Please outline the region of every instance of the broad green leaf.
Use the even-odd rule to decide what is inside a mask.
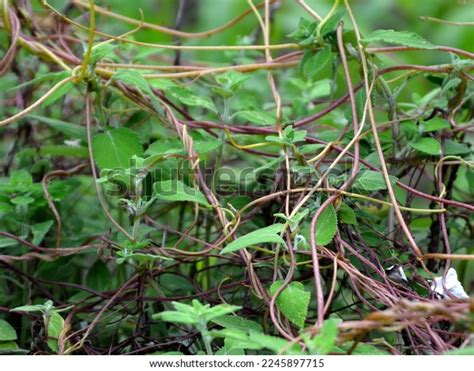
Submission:
[[[64,327],[64,320],[62,316],[56,311],[51,311],[48,320],[48,339],[47,344],[53,351],[58,352],[58,342],[57,340],[62,331]]]
[[[98,259],[87,272],[86,279],[86,286],[91,289],[100,291],[104,291],[110,288],[113,281],[113,277],[111,273],[107,267],[105,263]]]
[[[354,188],[362,189],[366,191],[372,191],[383,190],[387,189],[386,183],[382,173],[370,170],[366,170],[359,175],[353,185]],[[390,178],[391,184],[395,184],[398,179],[393,176],[389,176]]]
[[[222,327],[229,329],[239,330],[245,332],[253,331],[260,332],[263,330],[260,324],[256,322],[242,318],[242,317],[230,315],[225,315],[217,318],[212,319],[211,321],[216,324]]]
[[[335,235],[337,230],[337,217],[336,212],[332,204],[327,207],[324,210],[320,215],[317,221],[315,230],[316,240],[317,245],[321,246],[325,246],[331,242]]]
[[[220,253],[221,255],[237,251],[243,248],[264,243],[278,243],[285,244],[284,240],[280,237],[279,233],[283,230],[284,224],[275,224],[270,226],[262,228],[247,234],[243,236],[238,238],[227,245]]]
[[[9,323],[4,320],[0,319],[0,342],[13,341],[17,339],[17,335],[15,330]]]
[[[413,148],[421,152],[432,155],[440,155],[441,153],[441,145],[436,139],[427,137],[423,137],[414,142],[410,142],[409,145]]]
[[[345,14],[345,10],[343,7],[342,9],[338,9],[327,21],[322,27],[320,32],[321,36],[324,36],[330,33],[335,31],[339,23],[342,19]]]
[[[109,43],[102,43],[93,47],[91,51],[90,60],[90,64],[94,65],[95,64],[101,59],[107,56],[114,50],[116,46]]]
[[[100,168],[129,168],[132,155],[141,156],[143,152],[143,149],[137,134],[129,129],[125,128],[119,128],[117,129],[112,129],[100,134],[95,135],[92,142],[95,160]]]
[[[460,143],[456,141],[450,140],[449,139],[444,141],[444,154],[447,155],[464,155],[469,154],[473,152],[473,149],[470,148],[468,144],[464,143]]]
[[[297,344],[293,344],[292,346],[288,346],[289,344],[285,339],[273,336],[263,334],[259,332],[255,332],[251,331],[249,336],[251,341],[258,345],[262,347],[270,350],[277,354],[284,349],[286,349],[285,354],[291,354],[296,355],[301,354],[301,347]]]
[[[199,107],[206,108],[214,112],[217,112],[217,108],[210,97],[205,95],[200,95],[196,94],[188,88],[183,87],[179,86],[176,86],[169,89],[169,93],[184,104],[190,106],[194,106]]]
[[[391,44],[401,45],[409,47],[425,49],[433,49],[437,47],[426,40],[421,36],[415,33],[406,31],[382,30],[376,30],[366,37],[360,41],[367,43],[378,42],[385,42]]]
[[[294,281],[289,284],[279,295],[276,300],[276,304],[278,308],[285,316],[291,322],[299,328],[303,328],[306,320],[311,294],[305,290],[304,285],[300,282]],[[270,290],[272,297],[282,285],[284,281],[282,280],[277,280],[271,285]]]
[[[35,245],[39,245],[42,241],[54,223],[52,220],[47,221],[42,223],[38,223],[31,226],[33,237],[32,243]]]
[[[308,79],[312,79],[325,67],[333,60],[334,56],[331,50],[330,46],[327,46],[322,49],[318,51],[312,56],[307,59],[304,63],[302,67],[302,71],[304,76]]]
[[[62,133],[72,138],[86,139],[86,128],[81,126],[72,124],[65,121],[60,120],[42,116],[31,114],[29,114],[28,117],[39,121],[51,127],[57,131]]]
[[[233,313],[242,308],[239,306],[232,305],[226,304],[221,304],[210,308],[205,311],[204,316],[203,316],[206,322],[208,322],[226,315]]]
[[[198,323],[199,322],[199,318],[196,314],[190,313],[185,313],[173,311],[165,311],[158,314],[154,315],[153,314],[153,319],[160,319],[167,322],[189,324],[193,325]]]
[[[256,109],[251,109],[253,110],[246,110],[235,113],[235,116],[239,117],[250,122],[260,125],[264,125],[266,126],[273,125],[276,119],[275,116],[265,111]]]
[[[154,183],[154,188],[155,194],[159,199],[167,201],[184,201],[195,202],[205,206],[210,206],[204,194],[197,189],[188,186],[182,182],[178,180],[167,180],[163,181]]]
[[[120,70],[115,73],[112,78],[114,80],[118,80],[137,89],[141,92],[146,95],[152,96],[154,95],[148,82],[143,76],[143,75],[136,71],[128,69],[123,69],[125,70]]]
[[[26,206],[34,202],[35,200],[34,198],[27,196],[18,196],[10,200],[13,204],[20,206]]]
[[[431,120],[423,123],[423,127],[424,127],[423,131],[425,132],[429,132],[436,131],[447,128],[450,128],[451,126],[446,120],[439,118],[435,118]]]
[[[237,71],[232,70],[216,75],[215,77],[216,81],[225,88],[234,91],[239,89],[244,81],[249,80],[250,76]]]
[[[20,169],[22,170],[17,170],[11,173],[10,178],[9,180],[11,185],[16,188],[17,191],[24,192],[30,190],[33,184],[33,180],[32,176],[29,172],[24,169]]]
[[[306,341],[310,352],[313,355],[324,355],[329,353],[335,347],[338,333],[338,324],[342,321],[339,319],[332,318],[325,320],[318,335],[312,339]]]
[[[339,208],[337,213],[339,221],[345,224],[357,225],[357,220],[355,211],[349,206],[346,203],[342,203]]]

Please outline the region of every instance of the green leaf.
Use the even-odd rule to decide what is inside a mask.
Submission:
[[[253,331],[260,332],[263,330],[260,324],[256,322],[242,318],[242,317],[230,315],[225,315],[217,318],[212,319],[211,321],[216,324],[222,327],[229,329],[239,330],[245,332]]]
[[[130,85],[138,90],[143,94],[147,95],[152,96],[154,95],[150,86],[147,80],[137,71],[128,69],[118,70],[112,77],[113,80],[118,80],[125,83],[125,84]]]
[[[234,91],[238,90],[241,87],[242,83],[250,78],[250,76],[237,71],[232,70],[216,75],[215,77],[216,81],[222,86],[227,89]]]
[[[98,259],[87,272],[86,279],[86,283],[87,287],[93,289],[93,290],[104,291],[111,288],[111,284],[113,280],[113,276],[107,267],[105,263]]]
[[[86,129],[81,126],[72,124],[65,121],[60,120],[42,116],[31,114],[27,116],[41,122],[49,126],[57,131],[62,133],[70,137],[75,138],[82,139],[86,140]]]
[[[20,206],[26,206],[34,202],[35,200],[34,198],[27,196],[18,196],[10,200],[13,204]]]
[[[163,181],[154,183],[154,188],[155,194],[159,199],[167,201],[184,201],[195,202],[205,206],[210,206],[204,194],[197,189],[188,186],[182,182],[178,180],[167,180]]]
[[[445,140],[444,145],[444,154],[447,155],[464,155],[472,153],[472,149],[465,143],[461,143],[454,141],[447,139],[449,140]]]
[[[193,325],[198,323],[199,322],[199,318],[200,317],[195,314],[191,313],[185,313],[174,311],[165,311],[158,314],[154,315],[153,314],[153,319],[160,319],[167,322],[189,324]]]
[[[193,92],[188,88],[183,87],[179,86],[176,86],[169,89],[169,93],[184,104],[189,106],[193,106],[206,108],[214,112],[217,112],[217,109],[211,98],[205,95],[198,95]]]
[[[440,155],[441,153],[441,145],[436,139],[427,137],[423,137],[414,142],[410,142],[409,145],[413,148],[421,152],[432,155]]]
[[[474,346],[469,346],[459,349],[454,349],[445,353],[445,355],[474,355]]]
[[[9,323],[4,320],[0,319],[0,342],[9,341],[13,341],[17,339],[17,335],[15,330]]]
[[[255,332],[251,331],[249,336],[251,341],[257,345],[270,350],[277,354],[283,349],[287,349],[284,354],[291,354],[296,355],[301,354],[301,349],[298,344],[294,344],[289,347],[288,343],[285,339],[273,336],[263,334],[259,332]]]
[[[273,125],[276,119],[274,115],[270,114],[265,111],[256,109],[251,109],[253,110],[246,110],[235,113],[235,116],[239,117],[245,120],[259,125],[263,125],[267,126],[269,125]]]
[[[311,354],[314,355],[324,355],[329,353],[335,347],[338,333],[338,324],[342,321],[339,319],[332,318],[325,320],[318,335],[312,339],[305,341]]]
[[[308,79],[312,79],[327,65],[333,60],[334,56],[331,50],[330,46],[326,46],[315,54],[307,59],[302,66],[302,71],[303,75]]]
[[[366,37],[360,41],[367,43],[378,42],[384,42],[392,44],[401,45],[409,47],[425,49],[433,49],[437,47],[426,40],[421,36],[415,33],[406,31],[382,30],[376,30]]]
[[[99,60],[105,57],[109,54],[114,50],[116,46],[109,43],[102,43],[93,47],[91,51],[90,60],[90,64],[92,65],[96,64]]]
[[[324,36],[336,30],[337,26],[342,19],[345,14],[345,9],[341,8],[343,9],[338,9],[327,21],[322,27],[320,32],[321,36]]]
[[[366,170],[359,175],[353,185],[354,188],[358,188],[367,191],[372,191],[383,190],[387,189],[386,183],[382,173],[370,170]],[[389,176],[391,184],[395,184],[398,179],[393,176]]]
[[[70,81],[61,86],[43,102],[41,105],[42,109],[47,107],[71,91],[77,85],[72,81]]]
[[[275,224],[270,226],[262,228],[247,234],[243,236],[238,238],[227,245],[220,253],[221,255],[237,251],[243,248],[264,243],[278,243],[285,244],[284,240],[280,237],[279,233],[283,230],[284,224]]]
[[[44,305],[40,304],[36,305],[28,305],[16,307],[10,310],[12,311],[33,312],[43,312],[44,310]]]
[[[446,120],[439,118],[435,118],[431,120],[423,123],[424,128],[422,132],[429,132],[436,131],[447,128],[450,128],[451,126]]]
[[[337,229],[337,217],[336,212],[332,204],[327,207],[324,210],[320,215],[317,221],[315,230],[316,240],[317,245],[324,246],[330,243],[334,237],[336,233]]]
[[[349,206],[347,204],[343,203],[342,203],[339,208],[337,214],[340,221],[345,224],[357,225],[357,220],[355,211]]]
[[[47,221],[42,223],[38,223],[31,226],[33,237],[32,243],[35,245],[39,245],[42,241],[54,223],[52,220]]]
[[[47,322],[48,334],[48,339],[47,344],[53,351],[58,352],[58,345],[57,341],[64,327],[65,322],[62,316],[56,311],[51,311]]]
[[[276,304],[278,308],[285,316],[291,322],[299,328],[303,328],[306,320],[311,294],[307,291],[305,291],[304,285],[300,282],[294,281],[289,284],[279,295],[276,300]],[[271,285],[270,290],[272,297],[282,285],[284,281],[282,280],[277,280]]]
[[[8,90],[15,90],[28,86],[41,83],[46,81],[50,81],[50,84],[53,85],[66,78],[71,76],[71,72],[69,71],[62,71],[58,72],[54,72],[46,73],[46,74],[35,77],[34,79],[16,86]]]
[[[95,160],[100,168],[129,168],[132,155],[141,156],[143,152],[143,149],[137,134],[129,129],[125,128],[119,128],[117,129],[112,129],[100,134],[95,135],[92,142]]]

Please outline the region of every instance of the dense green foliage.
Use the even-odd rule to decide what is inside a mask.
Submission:
[[[2,1],[0,82],[2,105],[0,124],[2,162],[0,178],[0,354],[436,354],[469,351],[473,304],[466,294],[473,288],[474,172],[472,141],[474,109],[472,23],[451,23],[436,19],[418,19],[423,15],[462,21],[464,4],[447,5],[443,2],[365,1],[265,1],[259,4],[241,0],[133,1],[91,1]],[[438,287],[433,279],[449,272],[452,280]]]

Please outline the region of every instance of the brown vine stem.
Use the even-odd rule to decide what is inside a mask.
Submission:
[[[90,92],[87,92],[86,97],[86,124],[87,134],[88,150],[93,179],[99,201],[103,210],[105,215],[114,226],[131,241],[134,241],[134,237],[130,234],[117,222],[108,209],[107,205],[102,192],[100,185],[97,180],[98,176],[97,171],[95,165],[92,143],[91,115],[92,105],[91,99]]]
[[[421,260],[423,254],[417,245],[401,213],[390,179],[387,167],[378,135],[376,122],[372,105],[369,98],[368,105],[368,109],[369,119],[372,129],[374,141],[381,164],[381,168],[387,187],[388,192],[394,208],[395,213],[399,221],[400,225],[416,256],[418,258],[424,269],[428,270]],[[358,47],[364,75],[364,83],[367,96],[370,97],[370,92],[367,80],[368,72],[368,68],[364,50],[360,42],[361,39],[359,30],[351,9],[349,5],[348,0],[344,0],[345,5],[354,28],[354,29],[358,43]]]

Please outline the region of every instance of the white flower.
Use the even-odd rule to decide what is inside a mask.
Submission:
[[[64,144],[67,146],[76,148],[80,147],[80,139],[75,139],[77,140],[64,140]]]
[[[453,296],[457,298],[464,299],[469,298],[462,285],[459,281],[457,277],[457,273],[454,268],[450,268],[447,273],[444,282],[444,288],[443,285],[443,276],[434,278],[434,280],[431,285],[431,290],[435,292],[443,297],[449,297],[447,293],[448,292]]]

